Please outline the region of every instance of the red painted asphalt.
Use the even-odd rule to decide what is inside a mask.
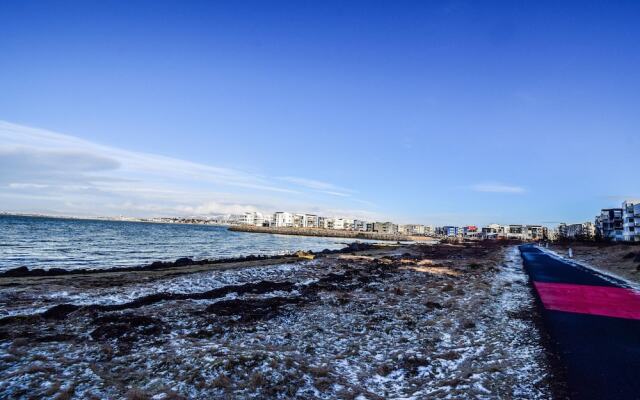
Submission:
[[[559,365],[564,371],[557,376],[565,378],[569,398],[602,400],[619,399],[640,399],[640,294],[636,292],[625,282],[578,264],[553,257],[532,245],[522,245],[520,249],[524,266],[539,298],[543,325],[548,334],[550,348],[558,357]]]
[[[541,282],[534,282],[535,287],[546,309],[619,318],[640,319],[640,294],[632,289],[614,287]]]

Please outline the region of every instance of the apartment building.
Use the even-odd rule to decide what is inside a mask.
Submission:
[[[569,239],[591,239],[595,238],[596,230],[595,225],[589,221],[584,223],[568,224],[563,223],[558,227],[559,237]]]
[[[238,218],[238,223],[245,225],[262,226],[265,224],[265,217],[262,213],[258,212],[246,212]],[[267,224],[270,220],[270,218],[266,218]]]
[[[397,234],[398,232],[398,225],[394,224],[391,222],[374,222],[373,225],[372,229],[373,232],[391,234]]]
[[[508,226],[508,229],[506,233],[506,237],[509,239],[523,240],[527,239],[527,235],[526,226],[517,224],[513,224]]]
[[[526,228],[527,239],[534,240],[541,240],[545,238],[546,236],[546,228],[540,225],[527,225]]]
[[[273,226],[278,227],[293,227],[294,225],[294,215],[290,213],[286,212],[275,212],[273,218]]]
[[[640,242],[640,201],[625,201],[622,206],[623,216],[623,240],[628,241]]]
[[[566,238],[567,236],[567,224],[565,223],[560,223],[558,227],[557,228],[558,238]]]
[[[525,225],[515,224],[509,225],[489,224],[481,229],[479,236],[490,239],[504,239],[527,240],[540,240],[544,238],[547,231],[546,228],[540,225]]]
[[[304,226],[308,228],[318,228],[319,226],[319,218],[317,215],[313,214],[305,214],[304,219]]]
[[[303,214],[295,213],[297,214],[293,214],[293,227],[299,228],[303,228],[304,226],[304,214]]]
[[[488,226],[482,227],[481,232],[482,237],[487,238],[496,238],[500,236],[505,234],[505,230],[503,226],[498,224],[489,224]]]
[[[409,235],[424,235],[425,233],[425,227],[424,225],[412,224],[407,224],[403,225],[399,225],[398,228],[398,233]]]
[[[602,209],[600,214],[595,218],[596,237],[605,240],[620,241],[624,240],[624,229],[623,208],[610,208],[608,209]]]
[[[327,218],[326,217],[318,216],[317,219],[317,228],[325,228],[326,226],[326,222]]]
[[[356,231],[367,231],[367,227],[368,223],[366,221],[362,220],[355,219],[353,222],[353,230]]]
[[[552,229],[544,228],[544,232],[543,235],[544,240],[553,241],[557,240],[559,236],[558,231],[557,229]]]
[[[325,219],[325,229],[348,230],[353,230],[354,220],[345,218],[329,218]]]
[[[318,228],[318,222],[319,216],[312,214],[303,214],[299,213],[293,215],[293,226],[300,228]]]
[[[455,237],[459,235],[460,231],[458,227],[454,226],[442,226],[441,231],[442,235],[449,237]]]

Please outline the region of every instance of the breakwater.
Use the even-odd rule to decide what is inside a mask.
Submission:
[[[235,225],[228,228],[230,231],[260,233],[264,233],[288,235],[324,237],[336,237],[356,239],[371,240],[398,241],[408,241],[412,240],[410,237],[398,234],[388,234],[373,232],[368,232],[326,229],[318,228],[304,228],[282,227],[261,227],[249,225]]]

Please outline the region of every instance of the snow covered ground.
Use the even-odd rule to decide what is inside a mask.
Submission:
[[[1,292],[6,315],[24,315],[0,320],[0,398],[129,398],[134,399],[221,398],[379,399],[466,398],[551,398],[551,375],[535,324],[535,308],[516,247],[474,245],[459,246],[409,246],[402,252],[389,252],[386,257],[329,257],[300,263],[188,274],[106,288],[101,284],[95,291],[56,287],[55,293],[41,287],[12,294],[9,287]],[[45,316],[32,314],[64,303],[82,307]],[[8,300],[14,295],[20,304],[41,301],[35,307],[12,308]],[[102,306],[120,304],[117,312]],[[181,293],[178,299],[165,294]]]

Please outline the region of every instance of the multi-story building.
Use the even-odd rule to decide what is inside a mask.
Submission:
[[[325,229],[335,229],[335,223],[336,219],[334,218],[327,217],[323,219],[323,224],[321,227]]]
[[[626,241],[631,241],[640,242],[640,201],[637,202],[633,201],[625,201],[622,208],[623,212],[623,239]]]
[[[459,228],[455,226],[443,226],[441,229],[442,235],[449,237],[454,237],[458,236],[459,232]]]
[[[508,226],[508,229],[506,233],[506,238],[511,239],[523,240],[527,239],[526,234],[526,226],[517,224],[513,224]]]
[[[600,214],[595,218],[596,237],[601,239],[615,241],[620,241],[624,240],[624,231],[623,208],[611,208],[609,209],[602,209]]]
[[[479,232],[478,227],[476,226],[466,226],[462,227],[462,234],[465,236],[476,236]]]
[[[326,222],[327,218],[325,217],[318,216],[317,221],[317,227],[320,228],[325,228],[326,224]]]
[[[545,229],[547,229],[542,226],[538,225],[527,225],[526,228],[526,233],[527,239],[534,240],[540,240],[545,238]]]
[[[567,224],[565,223],[560,223],[557,228],[556,231],[557,229],[558,238],[567,238]]]
[[[558,238],[558,233],[557,229],[550,229],[545,227],[544,229],[543,227],[543,236],[544,240],[553,241],[557,240]]]
[[[293,214],[293,227],[300,228],[304,228],[304,214],[295,213],[297,214]]]
[[[356,231],[367,231],[367,227],[368,223],[366,221],[355,219],[353,222],[353,230]]]
[[[412,224],[408,224],[404,225],[399,225],[398,228],[398,233],[409,235],[424,235],[425,233],[425,227],[424,225]]]
[[[484,238],[497,238],[501,235],[504,235],[505,232],[504,227],[498,224],[490,224],[481,228],[481,233]]]
[[[259,212],[246,212],[238,218],[238,223],[241,224],[246,225],[263,226],[265,223],[265,218],[263,214]],[[269,222],[270,218],[267,218],[266,221]]]
[[[294,215],[290,213],[286,212],[275,212],[273,218],[273,226],[278,227],[293,227],[294,225]]]
[[[318,228],[319,217],[317,215],[313,214],[305,214],[304,219],[304,227],[311,228]]]
[[[372,230],[373,232],[391,234],[397,234],[398,232],[398,225],[394,224],[391,222],[375,222],[373,225]]]
[[[353,230],[354,222],[354,220],[352,219],[347,218],[343,218],[343,225],[345,230]]]
[[[348,219],[344,218],[334,218],[332,219],[333,223],[331,228],[328,229],[345,230],[352,230],[353,226],[353,220]]]
[[[589,222],[584,222],[586,223],[568,224],[563,223],[558,227],[559,237],[567,239],[594,239],[596,231],[594,223]]]

